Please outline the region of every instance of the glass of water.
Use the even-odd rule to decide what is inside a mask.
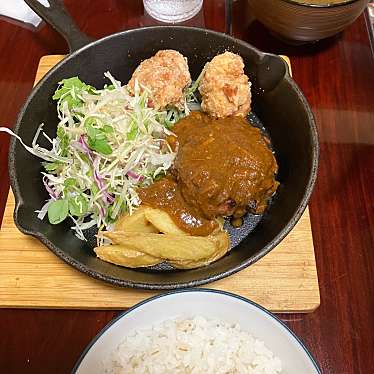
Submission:
[[[185,21],[195,16],[200,10],[203,4],[203,0],[143,0],[145,11],[152,17],[160,21],[168,23],[176,23]]]

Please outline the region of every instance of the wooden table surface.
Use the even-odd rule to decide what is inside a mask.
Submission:
[[[310,203],[310,209],[321,295],[321,306],[313,313],[305,315],[279,315],[282,319],[305,343],[317,360],[324,373],[374,373],[374,365],[374,224],[373,198],[374,174],[374,59],[371,52],[365,20],[362,16],[339,36],[316,44],[299,47],[289,47],[271,36],[267,30],[256,21],[251,23],[246,0],[234,2],[233,34],[266,51],[290,56],[294,78],[304,92],[315,114],[320,136],[321,152],[318,180]],[[0,309],[0,371],[4,373],[66,373],[70,371],[83,349],[97,332],[119,312],[112,311],[17,310]],[[13,127],[19,108],[31,90],[39,59],[44,54],[67,54],[67,46],[63,39],[44,23],[36,30],[0,16],[0,126]],[[114,32],[156,23],[145,16],[141,0],[108,0],[95,1],[85,0],[65,0],[66,6],[82,30],[93,37],[98,38]],[[205,0],[203,10],[190,24],[221,31],[225,30],[224,1]],[[0,212],[3,212],[9,185],[7,171],[8,136],[0,133]]]

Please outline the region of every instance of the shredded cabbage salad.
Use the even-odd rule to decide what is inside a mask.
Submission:
[[[73,223],[72,228],[78,238],[85,241],[84,230],[95,226],[99,229],[111,230],[118,217],[125,212],[131,213],[140,203],[136,188],[149,185],[155,180],[163,176],[173,163],[175,154],[166,140],[167,135],[173,136],[171,128],[179,119],[189,113],[190,103],[195,110],[197,102],[193,92],[197,89],[196,81],[186,92],[185,107],[182,112],[174,108],[162,111],[147,106],[149,91],[144,87],[140,88],[136,81],[134,96],[117,80],[108,72],[104,74],[111,82],[102,89],[97,89],[83,82],[77,76],[62,80],[53,97],[57,102],[57,113],[59,121],[57,128],[57,136],[53,139],[43,132],[43,124],[39,126],[31,146],[24,144],[21,138],[6,128],[0,129],[16,136],[27,150],[43,160],[42,181],[50,197],[38,212],[38,218],[43,219],[47,214],[50,224],[57,224],[69,217]],[[50,142],[50,150],[39,146],[37,141],[41,134]]]

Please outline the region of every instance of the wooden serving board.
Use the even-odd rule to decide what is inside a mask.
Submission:
[[[94,279],[76,270],[61,260],[36,239],[21,233],[16,227],[13,220],[13,213],[15,204],[13,194],[10,190],[0,233],[0,307],[33,308],[119,309],[126,308],[159,292],[116,287]],[[275,312],[311,312],[319,306],[320,299],[309,212],[307,208],[301,219],[288,236],[274,249],[260,261],[236,274],[207,285],[206,287],[233,292],[248,298]],[[36,78],[36,82],[53,66],[64,56],[46,56],[41,59]]]

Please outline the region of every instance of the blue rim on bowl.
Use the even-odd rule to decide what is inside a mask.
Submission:
[[[303,342],[290,330],[286,324],[269,311],[260,305],[250,300],[238,295],[225,291],[202,288],[194,289],[188,288],[190,289],[178,289],[173,291],[167,292],[151,297],[136,304],[116,317],[105,326],[90,342],[84,350],[72,370],[72,373],[76,373],[87,354],[93,346],[109,328],[125,316],[133,312],[140,307],[155,300],[177,294],[188,293],[214,293],[223,295],[237,299],[253,306],[263,312],[274,320],[284,328],[289,334],[300,346],[309,358],[317,373],[322,374],[322,373],[315,359],[305,346]]]

